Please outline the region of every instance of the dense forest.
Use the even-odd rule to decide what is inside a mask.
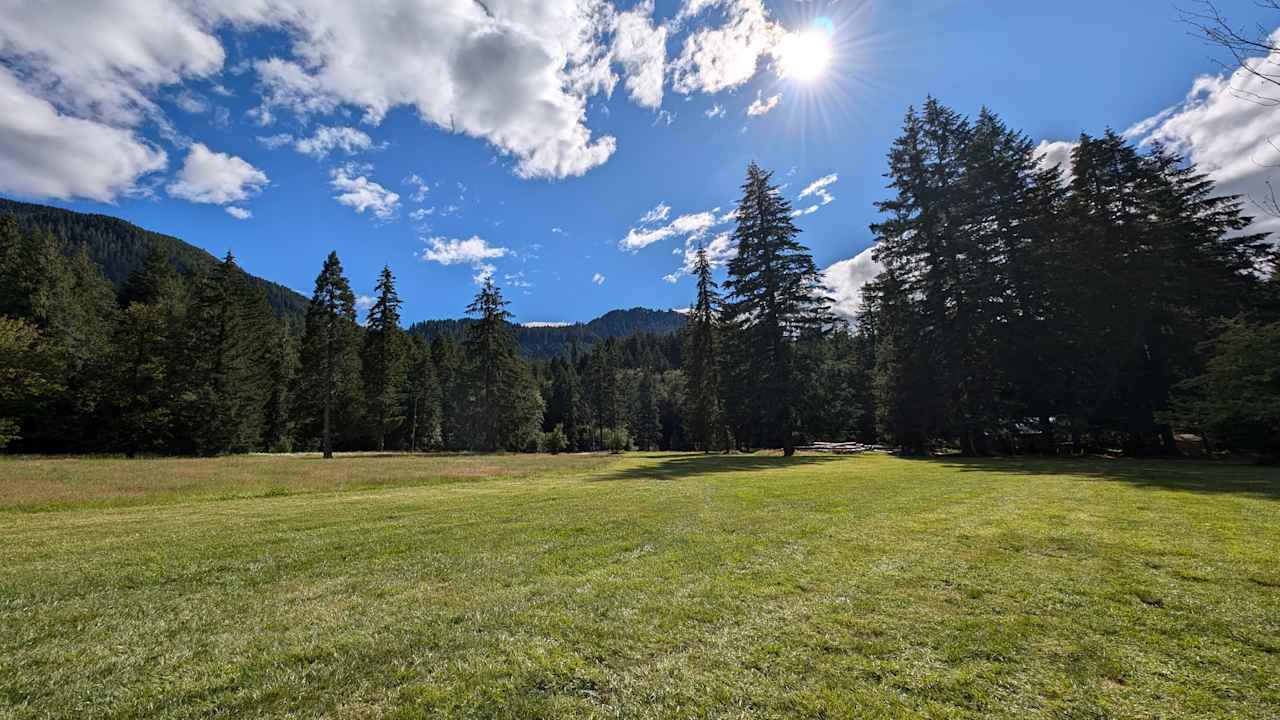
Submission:
[[[735,215],[735,248],[720,284],[704,251],[696,264],[697,287],[688,315],[635,309],[564,329],[512,326],[502,290],[487,280],[466,308],[469,319],[402,325],[395,275],[384,267],[364,318],[336,253],[324,260],[309,303],[296,305],[286,289],[248,276],[229,254],[218,262],[182,242],[107,218],[5,202],[0,227],[0,442],[8,451],[215,454],[255,451],[432,450],[584,451],[633,448],[720,451],[779,448],[788,454],[811,440],[858,440],[895,445],[906,452],[1177,454],[1180,434],[1194,435],[1208,451],[1280,452],[1280,290],[1274,245],[1251,228],[1240,198],[1218,196],[1211,179],[1163,147],[1137,148],[1113,133],[1081,137],[1068,167],[1044,168],[1030,141],[986,109],[972,120],[931,99],[909,113],[889,155],[888,190],[872,231],[883,272],[865,288],[861,315],[851,324],[833,317],[815,264],[793,221],[794,211],[763,168],[750,164]]]

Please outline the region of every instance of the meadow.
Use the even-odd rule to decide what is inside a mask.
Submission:
[[[535,456],[248,456],[211,459],[0,458],[0,718],[176,718],[217,717],[366,718],[1276,718],[1280,706],[1280,469],[1188,461],[961,459],[632,453],[627,455]]]

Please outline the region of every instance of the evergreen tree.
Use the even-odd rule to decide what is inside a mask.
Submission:
[[[261,351],[271,340],[261,337],[263,317],[271,317],[264,298],[253,293],[232,254],[228,252],[221,263],[209,274],[198,279],[188,320],[185,370],[181,398],[184,435],[190,440],[190,450],[203,455],[250,451],[260,446],[264,407],[268,391],[265,360]]]
[[[704,247],[698,247],[694,271],[697,279],[697,296],[685,329],[686,345],[684,373],[686,381],[686,397],[684,403],[689,436],[695,448],[707,452],[717,448],[729,449],[723,430],[721,396],[718,317],[720,310],[720,297]]]
[[[324,458],[332,458],[335,437],[339,444],[350,439],[359,415],[360,377],[358,328],[356,324],[355,298],[336,252],[330,252],[316,281],[314,292],[308,308],[301,351],[300,388],[296,395],[300,414],[311,434],[315,433],[317,419]]]
[[[473,446],[483,450],[508,449],[516,450],[523,449],[532,435],[540,430],[543,409],[540,395],[527,367],[517,356],[509,322],[510,313],[505,309],[508,304],[490,278],[486,278],[484,284],[467,310],[468,314],[477,316],[477,321],[469,326],[464,346],[467,364],[466,371],[472,410]]]
[[[758,440],[784,449],[785,455],[793,455],[798,427],[797,399],[799,392],[795,370],[795,344],[803,337],[815,336],[828,321],[828,300],[821,295],[821,277],[807,249],[795,239],[799,231],[793,224],[791,206],[770,183],[771,174],[751,162],[737,211],[734,235],[738,254],[728,262],[729,277],[724,284],[727,293],[724,309],[725,327],[734,337],[732,362],[738,367],[737,377],[757,379],[750,387],[741,387],[746,399],[741,409],[755,427]]]
[[[297,339],[285,320],[277,328],[274,351],[268,363],[267,381],[269,389],[264,408],[263,431],[263,445],[268,452],[289,452],[293,450],[294,436],[294,420],[292,415],[293,397],[292,392],[297,380],[299,369],[299,353]]]
[[[389,267],[384,266],[375,288],[376,298],[368,310],[363,355],[364,382],[369,421],[372,429],[376,448],[380,451],[385,449],[386,436],[403,422],[401,395],[406,381],[405,355],[407,342],[399,325],[401,301],[396,291],[394,278]]]
[[[407,386],[409,431],[408,436],[408,448],[412,453],[423,449],[434,449],[443,446],[441,431],[442,414],[441,401],[442,394],[431,350],[420,340],[416,339],[410,344],[409,367]]]
[[[463,374],[461,349],[452,339],[442,336],[436,336],[431,342],[431,354],[436,373],[437,382],[440,388],[440,424],[441,446],[447,450],[462,450],[468,447],[465,426],[464,410],[467,402],[467,389]]]
[[[662,437],[662,427],[659,412],[657,393],[652,372],[642,371],[633,405],[631,425],[636,445],[641,450],[651,450],[657,446]]]

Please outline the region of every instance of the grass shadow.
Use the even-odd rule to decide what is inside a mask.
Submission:
[[[1013,457],[981,458],[931,457],[907,459],[956,469],[962,472],[993,472],[1026,475],[1069,475],[1102,481],[1123,482],[1140,487],[1207,494],[1238,494],[1280,500],[1280,468],[1255,465],[1239,465],[1213,461],[1182,459],[1142,459],[1091,457],[1075,458],[1035,458]]]
[[[603,473],[590,480],[596,482],[626,480],[649,480],[676,481],[702,475],[735,472],[753,472],[816,465],[839,461],[835,456],[796,455],[788,458],[780,455],[732,455],[710,454],[686,454],[682,455],[640,456],[659,459],[658,463],[639,466]]]

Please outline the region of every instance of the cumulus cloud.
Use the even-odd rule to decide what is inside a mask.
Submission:
[[[247,209],[234,206],[228,206],[224,209],[229,215],[238,220],[245,220],[249,219],[253,216],[251,211]]]
[[[653,0],[645,0],[626,12],[620,13],[617,17],[612,51],[614,57],[621,66],[626,77],[625,84],[630,98],[639,105],[657,109],[662,103],[665,72],[667,27],[655,27],[652,19],[653,9]]]
[[[8,66],[40,89],[42,95],[67,113],[114,125],[130,127],[159,112],[150,95],[159,89],[187,79],[208,77],[221,69],[226,54],[212,30],[217,20],[215,12],[170,0],[105,0],[89,3],[39,2],[0,2],[0,48]]]
[[[281,110],[303,115],[330,113],[345,105],[363,112],[363,121],[377,125],[392,107],[411,106],[423,120],[446,130],[484,139],[516,160],[515,171],[519,176],[555,178],[579,175],[609,159],[617,144],[612,136],[594,137],[585,124],[586,97],[611,88],[608,58],[601,41],[611,18],[597,3],[557,0],[484,4],[468,0],[437,0],[412,7],[408,0],[375,0],[357,4],[317,0],[281,0],[267,13],[269,24],[292,33],[296,58],[269,58],[254,65],[263,93],[263,115],[272,117]],[[637,79],[637,96],[648,98]]]
[[[684,95],[696,92],[713,93],[738,87],[755,76],[761,56],[770,53],[785,33],[782,27],[770,19],[762,0],[687,0],[676,20],[681,23],[687,22],[713,7],[721,8],[724,23],[714,27],[706,27],[689,32],[679,54],[671,64],[673,88]]]
[[[70,199],[77,197],[109,202],[119,195],[135,191],[140,177],[164,168],[167,163],[167,154],[138,138],[132,131],[62,114],[49,102],[28,92],[8,70],[0,65],[0,104],[4,109],[0,114],[0,191],[26,197]]]
[[[385,221],[394,218],[398,210],[400,195],[367,178],[370,168],[349,163],[331,170],[331,187],[338,192],[333,198],[340,204],[353,208],[357,212],[362,214],[367,210],[377,219]]]
[[[725,108],[719,104],[714,104],[703,113],[708,118],[716,118],[723,117],[727,114]]]
[[[839,261],[831,265],[823,271],[823,282],[834,301],[832,310],[837,316],[852,320],[860,309],[862,302],[862,290],[866,283],[873,280],[884,268],[872,258],[875,246],[871,246],[852,258]]]
[[[321,160],[334,150],[340,150],[349,155],[376,147],[372,139],[367,133],[351,127],[320,126],[311,137],[297,139],[294,143],[294,147],[298,152]]]
[[[779,103],[781,99],[781,94],[776,94],[767,98],[763,97],[762,91],[758,91],[756,99],[747,107],[746,112],[747,116],[762,116],[773,110]]]
[[[152,98],[164,87],[217,77],[227,60],[222,38],[233,33],[265,31],[284,35],[287,52],[249,60],[260,101],[249,116],[265,127],[285,113],[306,117],[353,111],[366,123],[377,125],[393,107],[410,107],[426,124],[484,140],[513,160],[513,170],[523,178],[560,178],[579,175],[607,161],[617,147],[614,137],[594,134],[586,125],[586,103],[591,95],[611,92],[617,79],[610,67],[620,65],[631,97],[639,104],[654,108],[661,102],[666,29],[653,26],[651,5],[645,4],[620,13],[604,0],[518,0],[482,3],[474,0],[371,0],[357,4],[332,0],[240,0],[218,3],[177,0],[104,0],[87,4],[25,2],[0,4],[0,44],[7,67],[63,113],[126,128],[164,117]]]
[[[241,158],[227,154],[213,151],[201,143],[194,143],[191,147],[176,180],[167,186],[168,195],[198,203],[223,204],[244,200],[260,191],[269,182],[266,174]]]
[[[1071,155],[1078,143],[1071,141],[1054,141],[1042,140],[1034,151],[1040,168],[1047,169],[1054,167],[1059,167],[1062,173],[1064,183],[1070,183],[1073,176],[1072,160]]]
[[[485,240],[476,235],[466,239],[439,237],[424,238],[428,247],[418,254],[423,261],[434,262],[447,266],[458,264],[470,264],[478,267],[488,260],[504,257],[510,252],[509,248],[492,246]]]
[[[1238,194],[1251,199],[1259,208],[1255,229],[1280,232],[1280,218],[1260,210],[1270,204],[1271,191],[1268,186],[1280,165],[1280,153],[1274,140],[1280,133],[1280,114],[1271,103],[1258,102],[1257,97],[1267,97],[1275,88],[1243,67],[1228,75],[1205,75],[1195,80],[1183,102],[1136,124],[1126,131],[1126,136],[1143,144],[1159,142],[1184,155],[1215,180],[1222,194]],[[1278,58],[1255,57],[1247,60],[1248,66],[1270,74]],[[1272,42],[1280,41],[1280,30],[1270,38]]]
[[[599,286],[603,285],[606,279],[606,277],[602,274],[597,272],[592,276],[591,282]]]

